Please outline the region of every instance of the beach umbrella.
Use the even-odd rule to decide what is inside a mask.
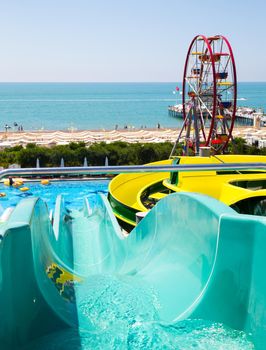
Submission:
[[[108,166],[109,165],[109,161],[107,155],[105,158],[105,166]]]
[[[40,161],[38,157],[36,160],[36,168],[40,168]]]
[[[64,167],[65,166],[64,163],[64,158],[61,158],[60,167]]]
[[[85,157],[84,160],[83,167],[88,167],[87,157]]]

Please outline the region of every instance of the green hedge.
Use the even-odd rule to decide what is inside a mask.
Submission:
[[[82,166],[86,156],[89,165],[104,165],[106,156],[108,157],[109,165],[134,165],[143,164],[168,158],[172,148],[173,144],[169,142],[159,143],[138,143],[132,144],[124,142],[116,142],[108,144],[104,143],[96,143],[87,148],[84,142],[79,143],[71,143],[68,145],[50,147],[52,148],[38,146],[34,144],[28,144],[25,149],[21,146],[16,146],[12,148],[6,148],[0,152],[0,166],[7,167],[11,164],[17,163],[24,167],[36,167],[36,159],[39,158],[41,167],[59,166],[63,156],[65,166]],[[266,148],[260,149],[253,146],[248,146],[244,140],[240,138],[235,138],[234,147],[231,143],[228,148],[229,153],[242,154],[257,154],[266,155]],[[176,155],[182,155],[182,145],[178,145]]]
[[[0,166],[7,167],[11,164],[16,163],[20,164],[23,167],[36,167],[36,159],[39,158],[41,168],[42,167],[59,166],[63,157],[65,166],[79,166],[83,165],[85,156],[86,157],[89,165],[104,165],[106,156],[108,157],[109,165],[126,165],[143,164],[162,159],[168,158],[172,148],[172,143],[144,144],[131,144],[123,142],[116,142],[108,144],[104,143],[96,143],[87,148],[84,142],[82,143],[71,143],[68,145],[55,146],[50,148],[38,146],[34,144],[28,144],[25,148],[18,146],[11,148],[7,148],[0,152]]]

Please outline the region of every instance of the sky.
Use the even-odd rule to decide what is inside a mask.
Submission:
[[[195,35],[200,34],[209,36],[217,34],[225,35],[231,43],[234,53],[239,81],[266,81],[266,0],[260,0],[200,0],[76,0],[0,0],[0,82],[173,82],[182,80],[185,57],[190,43]]]

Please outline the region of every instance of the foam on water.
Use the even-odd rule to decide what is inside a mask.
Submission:
[[[147,321],[151,322],[158,319],[157,309],[159,305],[156,296],[151,289],[144,285],[142,281],[132,277],[124,277],[101,275],[90,276],[78,291],[78,295],[76,295],[77,303],[77,307],[81,312],[82,324],[86,324],[84,318],[88,320],[87,324],[92,324],[95,329],[108,329],[119,322],[126,326],[130,326],[137,323]]]
[[[232,350],[247,349],[255,349],[252,343],[244,332],[233,330],[220,323],[216,323],[204,320],[186,320],[170,325],[164,325],[159,323],[147,323],[135,325],[129,329],[128,337],[127,341],[128,349],[161,349],[163,344],[163,349],[180,349],[193,350],[197,349],[208,350],[228,349]]]
[[[197,349],[212,350],[219,350],[223,349],[238,350],[242,349],[251,350],[254,346],[247,335],[243,332],[232,329],[222,324],[204,320],[190,319],[170,324],[160,322],[157,311],[160,306],[156,296],[152,290],[134,278],[121,278],[117,276],[95,275],[89,278],[78,292],[77,301],[77,307],[80,311],[80,318],[82,325],[87,320],[88,329],[67,329],[50,335],[36,341],[24,348],[28,350],[36,349],[41,350],[61,350],[117,349],[172,349],[193,350]]]

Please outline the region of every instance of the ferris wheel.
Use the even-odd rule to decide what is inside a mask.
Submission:
[[[216,154],[224,152],[230,139],[232,138],[232,132],[234,125],[236,109],[237,85],[235,61],[229,41],[223,36],[219,35],[208,37],[202,35],[198,35],[193,39],[188,51],[185,63],[183,82],[183,124],[174,147],[171,154],[173,154],[178,143],[183,140],[184,144],[184,154],[187,155],[191,152],[198,155],[201,146],[207,146],[211,148],[212,153]]]

